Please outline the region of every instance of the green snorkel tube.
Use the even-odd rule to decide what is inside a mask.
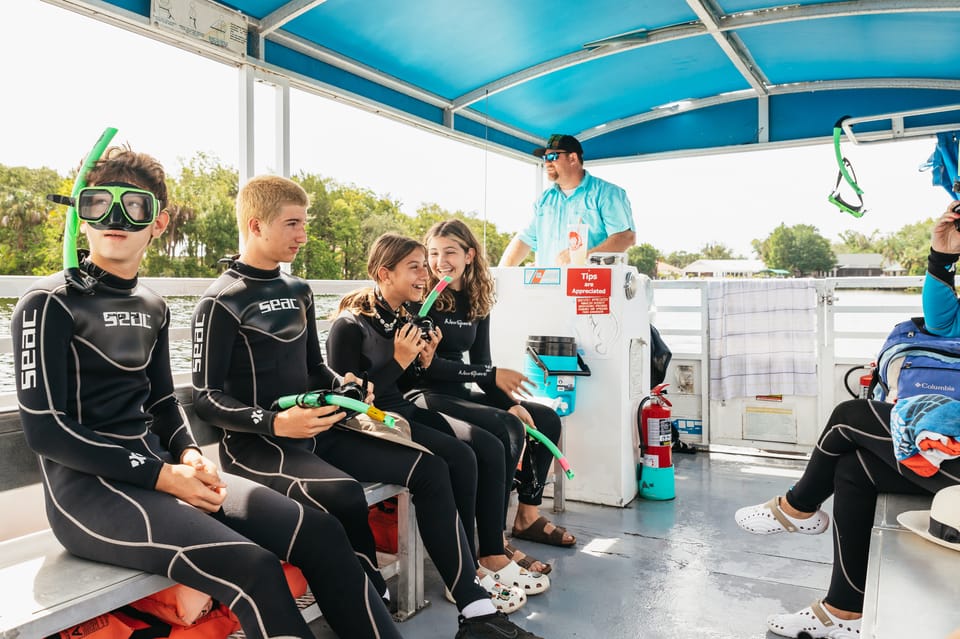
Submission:
[[[433,289],[428,295],[421,307],[417,315],[418,318],[422,318],[426,317],[439,295],[453,280],[451,276],[443,276],[438,282]]]
[[[361,388],[355,384],[349,383],[334,391],[315,391],[294,395],[283,396],[276,401],[275,406],[281,410],[287,409],[296,406],[313,408],[328,405],[334,405],[356,413],[365,414],[374,419],[383,423],[391,428],[396,428],[396,421],[394,417],[375,407],[342,393],[347,392],[355,395]]]
[[[840,147],[843,121],[851,116],[843,116],[833,126],[833,138],[835,154],[839,169],[836,183],[834,189],[828,196],[828,200],[840,209],[858,218],[862,217],[866,211],[862,197],[863,191],[856,182],[856,178],[851,164],[842,154]],[[843,200],[839,192],[839,188],[842,180],[846,182],[853,190],[859,201],[859,205],[851,204]]]
[[[568,461],[563,454],[552,441],[547,438],[544,434],[527,424],[524,425],[527,435],[531,437],[546,447],[553,455],[556,459],[558,463],[564,471],[567,479],[574,479],[574,473]]]
[[[88,154],[77,174],[69,201],[61,196],[48,196],[49,200],[62,204],[68,204],[64,233],[63,254],[64,273],[66,282],[74,288],[88,294],[92,294],[95,280],[83,274],[79,268],[77,252],[77,241],[79,230],[79,218],[75,206],[75,200],[81,190],[86,187],[86,176],[100,158],[117,132],[117,128],[107,127]]]
[[[560,450],[542,433],[529,425],[524,424],[525,429],[527,434],[537,441],[545,446],[557,460],[559,464],[564,471],[568,479],[574,479],[574,473],[568,461]],[[426,299],[418,312],[417,318],[421,319],[426,317],[429,311],[439,295],[453,279],[449,276],[443,276],[438,282]]]

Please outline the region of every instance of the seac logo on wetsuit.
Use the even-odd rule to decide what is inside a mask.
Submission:
[[[20,382],[21,390],[34,388],[36,385],[37,364],[36,359],[36,318],[37,310],[33,309],[30,318],[27,317],[27,311],[23,312],[21,327],[21,377]]]
[[[261,314],[264,314],[279,310],[285,310],[298,309],[297,299],[292,298],[276,298],[258,303]]]
[[[204,341],[205,321],[205,314],[198,316],[194,322],[193,349],[192,353],[193,371],[195,373],[200,372],[202,365],[203,345]]]
[[[109,327],[115,327],[126,326],[146,328],[151,328],[150,321],[151,317],[149,313],[120,311],[103,311],[104,326]]]

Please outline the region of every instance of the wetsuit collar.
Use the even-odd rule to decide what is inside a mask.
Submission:
[[[138,280],[137,276],[131,279],[122,278],[111,273],[101,268],[89,260],[89,251],[85,250],[78,250],[79,265],[82,271],[94,279],[98,282],[98,288],[103,288],[112,289],[116,291],[129,291],[133,289],[137,286]]]
[[[237,258],[230,262],[230,267],[242,275],[259,279],[268,279],[278,277],[281,272],[279,265],[274,269],[267,270],[256,268],[239,261]]]

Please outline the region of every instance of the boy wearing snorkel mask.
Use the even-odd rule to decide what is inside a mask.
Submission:
[[[168,223],[165,175],[162,165],[149,156],[113,146],[80,172],[89,185],[75,188],[73,198],[53,198],[74,207],[91,248],[64,271],[40,280],[18,300],[12,320],[18,399],[25,438],[39,458],[49,523],[57,539],[76,556],[162,575],[213,596],[233,609],[247,637],[313,637],[288,589],[279,560],[288,561],[301,568],[330,626],[340,637],[401,637],[352,552],[343,529],[334,517],[302,506],[249,480],[225,474],[201,452],[174,392],[168,349],[170,313],[163,299],[139,283],[137,273],[150,241],[162,234]]]

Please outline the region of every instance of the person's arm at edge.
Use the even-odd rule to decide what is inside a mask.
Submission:
[[[503,267],[517,266],[529,255],[531,248],[528,244],[521,240],[519,236],[515,235],[511,240],[500,259],[498,266]]]
[[[635,245],[636,236],[634,230],[627,230],[610,235],[601,243],[587,251],[588,255],[594,253],[601,252],[614,253],[625,252],[631,247]]]
[[[951,211],[955,203],[940,218],[932,231],[931,246],[926,274],[921,296],[925,325],[928,331],[934,334],[946,336],[960,336],[960,309],[955,290],[955,265],[960,255],[960,235],[954,227],[954,220],[960,217],[960,213]]]

